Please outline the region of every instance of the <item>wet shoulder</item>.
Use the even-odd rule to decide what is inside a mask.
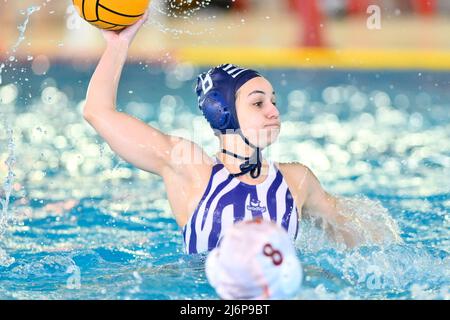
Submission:
[[[299,176],[304,174],[310,170],[307,166],[299,162],[276,162],[274,161],[275,166],[282,171],[283,176],[285,172],[287,174],[290,176],[299,177]]]
[[[301,207],[305,201],[308,193],[308,177],[311,171],[307,166],[301,163],[297,162],[283,162],[285,163],[274,162],[275,166],[279,169],[281,173],[296,201],[299,206]]]

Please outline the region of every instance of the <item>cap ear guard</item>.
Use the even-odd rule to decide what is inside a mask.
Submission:
[[[196,91],[199,106],[207,120],[217,135],[217,131],[226,135],[228,129],[235,131],[240,129],[235,103],[236,97],[236,91],[246,82],[255,77],[260,77],[259,73],[253,70],[241,68],[231,64],[223,64],[199,75],[197,79]]]
[[[220,92],[214,91],[210,91],[202,98],[199,104],[199,108],[202,110],[203,114],[212,127],[221,131],[221,132],[230,127],[231,118],[232,118],[228,107],[224,98]]]

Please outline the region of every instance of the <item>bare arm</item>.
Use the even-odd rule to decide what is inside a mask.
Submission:
[[[343,199],[332,196],[323,189],[319,181],[309,168],[306,168],[307,172],[307,196],[304,204],[305,212],[313,218],[317,218],[321,221],[321,226],[337,241],[345,243],[347,247],[353,247],[367,243],[374,244],[380,244],[386,242],[400,242],[399,232],[394,220],[389,215],[387,211],[382,207],[373,203],[357,202],[350,204]],[[355,204],[361,209],[355,209]]]
[[[89,119],[105,112],[116,112],[116,99],[118,86],[124,64],[126,60],[129,48],[135,36],[147,19],[148,12],[135,24],[119,32],[103,30],[101,31],[106,41],[107,46],[102,56],[92,77],[88,88],[86,104],[84,108],[84,116]]]
[[[166,168],[183,171],[181,166],[173,161],[173,151],[176,146],[185,145],[195,151],[202,153],[201,148],[189,141],[167,135],[140,120],[122,112],[116,111],[116,100],[118,85],[127,56],[129,47],[137,32],[146,20],[147,14],[139,22],[119,33],[111,31],[102,31],[107,43],[106,48],[90,81],[83,113],[85,119],[109,145],[113,151],[126,161],[143,170],[162,175]]]
[[[343,242],[349,247],[355,246],[357,241],[352,234],[343,230],[339,227],[344,225],[349,222],[349,219],[341,215],[339,211],[337,198],[326,192],[322,187],[319,181],[309,168],[305,167],[306,173],[307,194],[304,206],[304,210],[307,216],[318,220],[320,227],[327,231],[328,234],[337,241],[341,240]]]

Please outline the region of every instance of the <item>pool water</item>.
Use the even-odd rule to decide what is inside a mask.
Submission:
[[[3,83],[0,87],[0,171],[3,183],[0,229],[0,299],[218,299],[207,280],[204,271],[205,255],[184,255],[181,231],[172,216],[161,178],[138,170],[117,158],[81,116],[82,102],[95,64],[83,61],[51,61],[50,70],[43,76],[34,75],[29,64],[16,65],[14,69],[3,70]],[[367,245],[351,250],[344,250],[326,238],[321,231],[305,222],[301,226],[296,244],[304,269],[303,286],[295,298],[304,299],[449,299],[450,270],[449,266],[450,150],[450,73],[417,71],[375,71],[270,69],[261,71],[272,83],[276,91],[282,122],[282,129],[278,142],[265,151],[266,157],[282,162],[299,161],[310,167],[328,192],[343,197],[357,199],[358,212],[371,218],[384,209],[398,225],[403,243],[380,246]],[[203,70],[188,64],[171,64],[151,65],[141,62],[128,64],[125,68],[118,96],[119,108],[142,119],[166,132],[192,139],[212,155],[219,146],[197,108],[193,87],[195,75]]]

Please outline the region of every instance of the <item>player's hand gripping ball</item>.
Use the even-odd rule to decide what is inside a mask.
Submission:
[[[121,30],[128,26],[132,25],[142,17],[148,8],[150,0],[73,0],[73,3],[77,11],[81,17],[91,24],[101,29],[110,30]]]

